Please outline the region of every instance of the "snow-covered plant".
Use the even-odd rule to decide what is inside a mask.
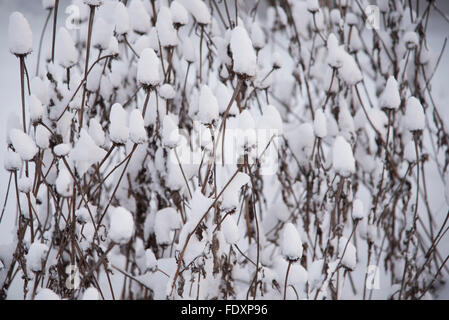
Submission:
[[[277,1],[157,0],[145,1],[73,0],[82,9],[77,30],[57,26],[59,1],[41,1],[54,25],[50,42],[34,34],[22,13],[12,12],[9,22],[9,50],[20,62],[20,103],[8,122],[4,168],[10,176],[5,214],[15,218],[13,242],[0,248],[0,298],[18,296],[28,299],[308,299],[373,298],[418,299],[431,297],[448,271],[443,240],[448,230],[448,197],[441,205],[433,203],[432,189],[449,190],[449,132],[436,104],[430,85],[439,61],[426,39],[427,22],[438,8],[433,0],[418,9],[412,0],[379,1],[380,28],[368,28],[365,0],[332,1],[290,0]],[[44,58],[33,51],[33,37],[42,43],[34,43],[52,54]],[[71,271],[75,271],[81,281],[67,285]],[[36,74],[28,67],[36,62]]]

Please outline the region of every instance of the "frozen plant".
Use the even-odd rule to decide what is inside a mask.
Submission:
[[[7,203],[0,217],[1,227],[11,220],[11,242],[0,246],[0,298],[101,300],[106,299],[425,299],[435,297],[441,284],[449,275],[446,240],[449,201],[449,133],[438,94],[431,89],[439,62],[439,48],[431,48],[426,26],[439,8],[439,2],[379,1],[380,29],[367,29],[363,7],[368,1],[266,0],[230,1],[182,0],[71,0],[80,10],[76,31],[62,26],[63,1],[43,0],[41,10],[45,27],[38,35],[20,12],[9,13],[8,48],[17,64],[20,80],[15,91],[5,93],[15,98],[6,122],[3,162]],[[383,282],[380,290],[371,290],[364,277],[374,266]],[[75,265],[80,275],[79,287],[68,288],[65,270]]]

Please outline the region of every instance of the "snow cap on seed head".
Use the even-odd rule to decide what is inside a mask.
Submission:
[[[26,55],[32,52],[32,43],[33,45],[32,36],[32,32],[29,24],[26,18],[19,12],[14,12],[10,15],[9,22],[8,32],[9,38],[9,48],[11,53],[15,55],[20,56]]]
[[[161,80],[162,81],[160,73],[160,61],[153,49],[149,48],[145,48],[142,52],[140,56],[138,64],[137,77],[138,81],[144,86],[149,87],[154,87],[160,84]]]

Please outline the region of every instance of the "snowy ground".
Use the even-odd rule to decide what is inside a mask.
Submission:
[[[41,0],[0,0],[0,39],[3,44],[0,49],[0,97],[1,105],[0,128],[0,148],[2,155],[6,149],[5,142],[6,131],[9,113],[20,108],[19,73],[19,61],[8,51],[8,25],[9,15],[14,11],[21,11],[28,20],[33,31],[33,45],[36,52],[39,41],[39,36],[43,26],[46,14],[40,4]],[[447,126],[449,125],[449,113],[446,109],[449,105],[449,94],[447,87],[449,64],[449,48],[446,48],[441,60],[439,68],[433,79],[433,87],[434,97]],[[429,167],[428,178],[428,185],[431,204],[437,218],[442,219],[447,212],[448,206],[444,194],[444,189],[438,176],[433,169]],[[449,23],[442,18],[438,13],[434,12],[429,27],[429,44],[438,55],[444,42],[445,37],[449,37]],[[9,231],[14,222],[15,214],[14,198],[10,198],[3,220],[0,224],[0,244],[11,241],[13,235]],[[0,173],[0,201],[3,202],[8,183],[9,175],[4,171],[2,166]],[[30,75],[34,75],[36,68],[36,54],[26,61]],[[70,0],[62,0],[60,6],[61,19],[58,19],[61,24],[66,20],[67,16],[64,12]],[[441,288],[438,298],[449,299],[449,281]],[[441,254],[445,257],[449,251],[449,235],[442,242]],[[449,1],[437,1],[440,8],[449,16]],[[49,37],[50,33],[48,31],[43,48],[49,48]],[[45,50],[42,55],[46,55]]]

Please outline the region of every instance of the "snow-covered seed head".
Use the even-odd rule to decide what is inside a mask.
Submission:
[[[87,130],[83,128],[80,133],[80,137],[76,143],[74,148],[70,151],[70,157],[74,163],[79,175],[82,176],[93,164],[101,161],[106,155],[106,151],[97,146],[97,145],[94,141],[90,136]]]
[[[356,26],[358,22],[358,20],[357,16],[353,13],[348,13],[346,16],[346,23],[350,26]]]
[[[160,43],[162,47],[168,47],[168,48],[177,46],[178,40],[177,33],[173,25],[173,23],[170,9],[164,6],[160,8],[157,18],[156,24],[156,28],[159,38]]]
[[[15,150],[20,156],[22,160],[27,161],[32,160],[38,151],[38,149],[35,144],[31,137],[19,129],[11,129],[9,137],[12,144]]]
[[[281,68],[283,64],[282,57],[278,51],[274,52],[272,56],[273,65],[273,69],[279,69]]]
[[[385,88],[380,98],[380,107],[382,108],[393,109],[398,109],[400,105],[401,101],[400,95],[399,92],[398,84],[396,80],[393,76],[390,76],[387,81]]]
[[[115,8],[115,32],[119,35],[123,35],[128,33],[130,29],[130,20],[128,12],[128,10],[125,5],[121,2],[118,2]]]
[[[172,17],[173,22],[176,29],[178,29],[183,26],[187,24],[189,20],[188,15],[188,13],[184,6],[179,2],[175,0],[170,5],[170,9]]]
[[[128,141],[129,137],[129,129],[127,125],[128,116],[126,112],[123,108],[121,104],[116,103],[111,107],[110,120],[110,126],[109,128],[110,138],[114,143],[119,144],[124,144]]]
[[[104,50],[108,49],[113,34],[111,26],[102,18],[101,17],[96,20],[96,21],[94,25],[92,38],[93,44],[94,47],[99,49]]]
[[[72,38],[67,30],[63,27],[61,27],[57,35],[57,39],[56,40],[58,44],[57,49],[57,59],[59,63],[62,67],[67,69],[70,68],[77,63],[78,59],[78,51],[76,48]]]
[[[32,189],[33,184],[33,180],[29,177],[23,177],[18,180],[18,187],[19,191],[26,194],[27,193],[29,193]]]
[[[319,5],[318,0],[307,0],[307,10],[313,14],[314,14],[319,11]]]
[[[217,100],[211,89],[207,85],[203,85],[201,88],[199,100],[199,109],[198,116],[201,122],[206,124],[210,124],[214,122],[214,121],[218,119],[219,112],[219,108]]]
[[[54,145],[53,151],[56,157],[63,157],[68,155],[69,154],[71,150],[71,146],[69,144],[65,143],[62,143],[55,146]]]
[[[299,234],[295,226],[291,223],[287,223],[284,227],[281,237],[281,246],[282,256],[289,261],[296,261],[302,257],[303,252],[303,248],[301,239]]]
[[[32,38],[32,32],[28,22],[24,16],[19,12],[14,12],[10,15],[9,22],[8,32],[9,38],[9,48],[11,53],[17,56],[23,56],[27,55],[32,52],[33,41]]]
[[[144,120],[142,116],[141,111],[137,109],[134,109],[131,113],[129,119],[129,133],[131,141],[137,144],[141,144],[147,141],[147,139],[148,139],[146,130],[144,126]]]
[[[319,138],[323,138],[326,137],[327,133],[327,121],[325,116],[324,113],[321,108],[320,108],[315,111],[314,128],[314,132],[315,136]]]
[[[405,45],[408,50],[413,50],[417,47],[419,42],[419,38],[416,32],[410,31],[404,35],[403,40]]]
[[[44,111],[43,105],[42,104],[40,100],[33,94],[29,97],[29,109],[30,119],[33,124],[40,122],[42,118]]]
[[[41,149],[45,149],[49,148],[50,144],[50,140],[51,134],[49,130],[42,125],[40,123],[38,126],[37,124],[35,137],[36,145]]]
[[[356,199],[353,201],[352,212],[352,218],[357,221],[362,219],[366,216],[363,203],[360,199]]]
[[[413,132],[420,131],[424,130],[425,124],[425,116],[423,107],[418,99],[412,96],[407,100],[406,104],[406,108],[404,118],[405,125],[408,130]]]
[[[192,63],[195,62],[196,58],[194,44],[193,46],[193,42],[189,37],[185,37],[183,41],[182,49],[182,53],[184,58],[188,63]]]
[[[157,260],[152,250],[150,249],[146,249],[145,252],[145,264],[146,270],[155,270],[157,267]]]
[[[250,38],[249,37],[245,28],[241,26],[236,26],[232,31],[230,45],[233,61],[233,71],[242,77],[247,77],[251,78],[256,75],[257,67],[257,57]]]
[[[260,50],[264,47],[266,42],[266,38],[264,33],[258,22],[257,21],[252,24],[251,29],[251,40],[256,51]]]
[[[141,85],[147,88],[151,88],[159,85],[162,80],[160,73],[160,61],[153,49],[149,48],[145,48],[142,52],[139,59],[138,66],[137,75],[137,79]]]
[[[48,246],[42,243],[37,242],[33,242],[30,247],[26,256],[27,267],[33,272],[37,272],[41,271],[49,249]]]
[[[190,12],[195,19],[198,24],[203,26],[208,24],[211,23],[211,15],[207,6],[202,0],[184,0],[181,2],[186,9]]]
[[[344,177],[348,177],[355,172],[355,161],[352,150],[351,146],[342,136],[338,136],[335,140],[333,146],[332,152],[333,158],[333,166],[335,171],[339,174]]]
[[[229,213],[224,219],[221,224],[222,229],[225,239],[228,244],[237,244],[240,238],[239,230],[237,224],[233,215]]]
[[[111,211],[110,218],[109,238],[116,244],[124,244],[128,243],[132,236],[134,232],[134,222],[132,214],[126,209],[122,207],[117,207]]]
[[[340,46],[336,37],[332,32],[328,37],[327,42],[327,62],[329,66],[335,69],[336,69],[340,68],[343,64],[343,48]]]
[[[21,170],[22,166],[22,160],[19,154],[10,149],[8,149],[5,156],[4,162],[4,166],[5,170],[12,172],[16,171]]]
[[[141,0],[132,0],[129,7],[129,16],[133,18],[130,19],[131,26],[134,31],[139,34],[143,34],[147,33],[150,29],[151,25],[151,19],[146,9]]]
[[[172,85],[166,83],[159,87],[159,89],[158,92],[161,98],[165,100],[171,100],[175,98],[176,94],[176,93]]]

